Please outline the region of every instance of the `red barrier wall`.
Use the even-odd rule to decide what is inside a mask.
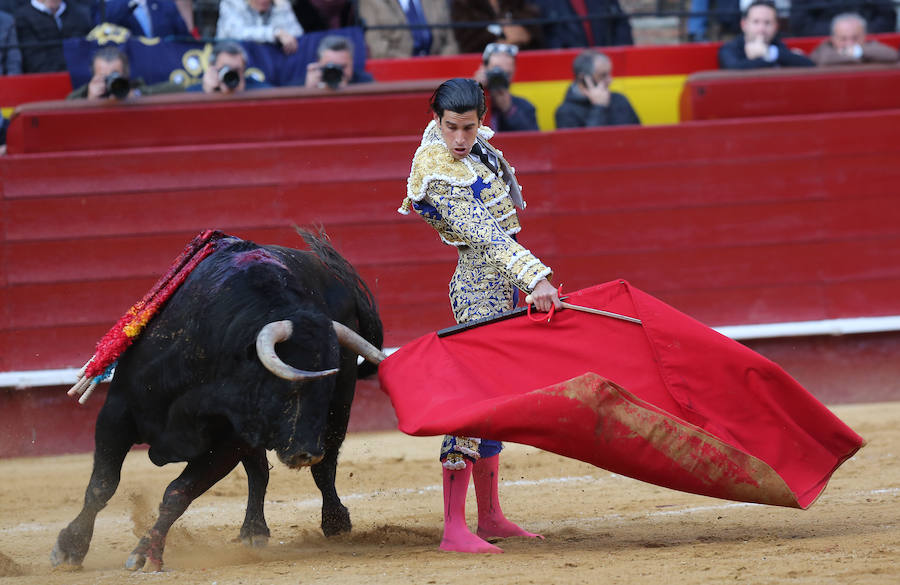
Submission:
[[[584,130],[499,135],[496,141],[516,164],[530,206],[523,216],[523,241],[549,263],[569,290],[614,278],[624,278],[713,325],[900,314],[900,230],[895,186],[900,178],[900,145],[891,129],[900,123],[900,111],[702,123],[664,127]],[[180,147],[12,156],[0,160],[4,180],[3,313],[0,335],[0,371],[80,366],[95,341],[151,284],[196,232],[211,226],[257,241],[298,244],[290,225],[321,223],[372,285],[384,315],[389,346],[451,323],[445,289],[456,253],[439,243],[423,221],[396,214],[417,137],[407,137]]]
[[[801,68],[760,71],[716,71],[691,74],[686,80],[680,103],[680,117],[682,121],[838,112],[894,109],[900,107],[900,70],[897,66],[872,65],[820,68]]]
[[[525,228],[521,240],[551,265],[567,291],[614,278],[624,278],[708,324],[721,325],[900,314],[900,200],[895,196],[900,149],[894,129],[900,121],[900,110],[879,112],[702,122],[647,128],[612,128],[498,135],[495,141],[516,165],[529,207],[521,216]],[[91,354],[95,342],[152,284],[195,233],[210,226],[259,242],[300,245],[291,225],[324,225],[338,247],[358,268],[375,292],[386,328],[386,345],[396,347],[426,332],[453,324],[445,287],[455,263],[455,251],[441,244],[422,220],[397,214],[417,136],[161,147],[14,155],[0,158],[3,242],[0,251],[0,372],[80,366]],[[4,390],[2,411],[31,420],[31,429],[63,428],[52,415],[40,420],[38,404],[59,402],[40,389],[26,395]],[[816,363],[816,353],[801,351],[813,383],[831,387],[832,364]],[[92,410],[71,421],[84,442]],[[20,433],[0,445],[0,449],[29,449]]]
[[[32,101],[64,99],[72,90],[70,78],[68,72],[58,73],[38,73],[0,76],[0,107],[11,107]]]
[[[193,145],[389,135],[405,135],[419,133],[431,116],[427,103],[439,82],[417,81],[349,86],[338,95],[328,90],[297,88],[279,88],[253,91],[233,96],[213,96],[197,93],[150,96],[141,100],[45,102],[25,105],[16,110],[8,130],[7,151],[11,154],[185,145]]]

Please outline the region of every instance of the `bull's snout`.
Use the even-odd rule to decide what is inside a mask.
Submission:
[[[319,463],[324,457],[324,453],[311,453],[304,451],[300,451],[287,454],[278,454],[279,460],[287,466],[291,468],[297,468],[309,466]]]

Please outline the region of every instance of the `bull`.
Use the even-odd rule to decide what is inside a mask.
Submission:
[[[80,565],[88,551],[97,514],[117,490],[124,458],[134,444],[147,443],[150,460],[159,467],[171,462],[188,462],[182,473],[165,490],[156,522],[125,561],[127,570],[161,570],[166,534],[190,503],[241,463],[248,474],[248,501],[240,538],[245,544],[264,546],[270,534],[262,508],[270,473],[265,450],[273,450],[280,461],[292,468],[309,466],[322,498],[321,527],[327,537],[351,530],[350,515],[334,488],[338,453],[345,436],[357,377],[375,369],[368,362],[358,366],[358,354],[375,363],[382,359],[383,329],[371,292],[353,268],[322,236],[300,231],[310,251],[256,244],[235,238],[224,239],[213,253],[201,261],[120,358],[96,424],[93,468],[80,514],[60,532],[50,558],[53,565]]]

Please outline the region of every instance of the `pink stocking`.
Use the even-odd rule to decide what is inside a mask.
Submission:
[[[543,538],[543,536],[531,533],[506,519],[500,507],[498,492],[498,479],[499,455],[484,459],[480,459],[475,462],[473,471],[478,511],[478,524],[477,535],[483,538],[498,537],[502,538],[516,536],[521,536],[533,538]]]
[[[466,495],[473,465],[470,461],[466,461],[465,469],[455,470],[443,468],[444,526],[444,531],[440,549],[448,551],[475,553],[502,553],[501,549],[487,542],[470,531],[466,524],[465,513]]]

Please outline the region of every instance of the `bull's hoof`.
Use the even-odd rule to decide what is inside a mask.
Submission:
[[[163,570],[163,566],[161,561],[156,561],[152,559],[148,560],[146,556],[138,553],[132,553],[126,561],[125,564],[125,568],[130,571],[135,572],[142,570],[146,573],[159,572]]]
[[[251,516],[245,519],[240,531],[240,540],[246,546],[254,548],[263,548],[267,546],[270,535],[270,531],[263,517],[255,518]]]
[[[63,550],[58,541],[52,550],[50,554],[51,567],[74,568],[81,568],[83,557],[77,557],[68,552]]]
[[[128,558],[125,563],[125,568],[130,571],[134,572],[143,569],[146,563],[146,556],[140,553],[132,552]]]
[[[50,562],[53,567],[67,566],[68,567],[81,567],[83,560],[87,553],[90,540],[88,538],[85,545],[85,539],[74,536],[75,532],[66,527],[59,535],[50,555]]]
[[[135,572],[141,570],[145,572],[158,572],[162,570],[162,560],[153,558],[155,556],[160,556],[151,554],[151,540],[144,536],[129,556],[125,563],[125,568],[130,571]]]
[[[345,506],[341,505],[328,511],[323,510],[322,521],[321,527],[325,536],[329,537],[344,533],[350,532],[352,527],[349,512]]]
[[[264,548],[268,545],[269,537],[268,535],[260,534],[255,534],[253,535],[245,536],[241,536],[241,541],[245,546],[253,548]]]

